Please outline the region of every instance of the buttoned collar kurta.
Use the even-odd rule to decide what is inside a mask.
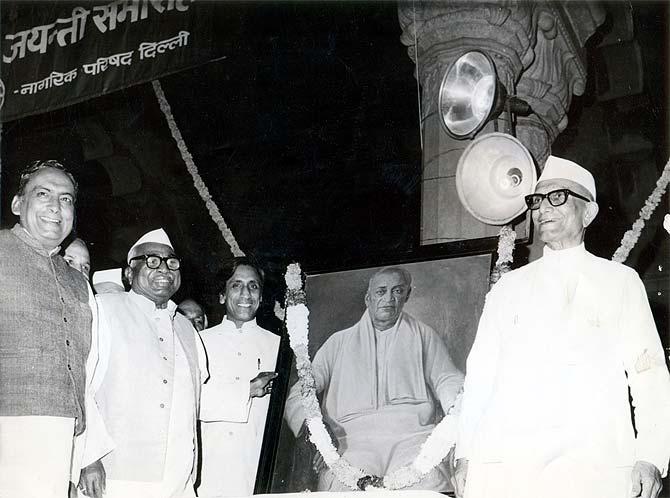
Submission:
[[[549,475],[546,469],[568,459],[573,462],[574,474],[594,462],[608,469],[630,467],[637,460],[652,462],[664,473],[670,453],[670,383],[662,349],[642,282],[633,270],[623,265],[591,255],[581,246],[559,251],[546,248],[542,258],[503,276],[488,294],[473,347],[467,361],[463,403],[456,457],[467,458],[472,466],[500,463],[522,464],[537,471],[527,479]],[[573,495],[567,480],[561,478],[547,485],[572,496],[606,496],[609,492],[592,481],[593,486],[582,486],[582,495]],[[487,493],[467,496],[507,496],[501,482]],[[629,387],[633,398],[637,438],[630,420]],[[494,482],[493,478],[480,475],[481,481]],[[529,486],[527,497],[537,491]]]
[[[205,355],[199,337],[188,320],[176,312],[176,305],[170,300],[165,308],[159,309],[148,299],[134,292],[97,295],[99,305],[101,362],[106,365],[105,375],[95,395],[109,432],[115,443],[115,449],[103,459],[108,480],[147,482],[155,483],[156,493],[165,496],[188,496],[192,491],[195,467],[195,422],[202,379],[206,379]]]
[[[255,319],[244,323],[239,329],[225,316],[222,323],[201,332],[209,362],[210,380],[203,386],[201,407],[202,465],[201,483],[198,492],[200,496],[214,497],[223,496],[246,496],[253,493],[270,397],[250,398],[250,381],[263,371],[274,371],[276,363],[280,337],[258,326]]]

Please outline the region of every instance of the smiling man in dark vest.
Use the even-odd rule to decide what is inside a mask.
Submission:
[[[34,161],[22,172],[18,191],[11,203],[11,212],[19,217],[19,222],[10,230],[0,230],[0,386],[0,496],[30,498],[65,497],[68,492],[73,436],[82,433],[85,427],[84,400],[85,366],[91,342],[91,312],[85,279],[80,273],[70,267],[58,253],[62,242],[71,232],[74,220],[77,185],[72,175],[57,160]]]

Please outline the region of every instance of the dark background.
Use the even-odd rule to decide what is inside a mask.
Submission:
[[[413,257],[422,249],[418,247],[421,181],[421,151],[415,70],[401,42],[396,2],[205,2],[212,8],[221,60],[165,77],[161,81],[179,127],[203,179],[242,249],[259,257],[270,270],[263,316],[271,318],[273,300],[282,298],[282,277],[286,264],[295,260],[314,272]],[[231,253],[196,192],[149,84],[142,84],[59,110],[2,123],[2,225],[15,223],[8,207],[17,184],[17,171],[33,158],[60,158],[69,163],[80,181],[77,233],[90,244],[94,270],[123,265],[127,249],[142,233],[162,225],[184,259],[184,282],[176,300],[189,296],[204,302],[214,323],[221,317],[214,289],[217,271]],[[573,99],[567,128],[553,145],[553,154],[579,161],[593,171],[598,184],[601,213],[587,235],[587,246],[598,255],[609,258],[638,213],[668,158],[667,31],[668,5],[664,2],[608,2],[610,10],[630,9],[641,56],[634,64],[625,57],[609,60],[600,45],[617,25],[611,18],[588,44],[589,78],[586,94]],[[665,197],[627,263],[643,274],[665,339],[668,283],[668,236],[660,226],[668,205]],[[610,99],[607,89],[622,85],[638,65],[643,83],[641,90]]]
[[[421,151],[415,67],[401,44],[396,2],[204,2],[212,11],[220,60],[160,79],[178,125],[204,181],[242,249],[260,258],[269,271],[260,323],[277,328],[272,303],[283,298],[283,273],[288,263],[298,261],[311,273],[379,265],[385,262],[416,259],[422,253],[449,255],[453,250],[445,246],[420,249]],[[58,158],[69,164],[80,182],[77,234],[90,244],[93,271],[123,266],[128,248],[146,231],[163,226],[183,260],[183,283],[175,301],[191,296],[205,304],[212,324],[222,318],[216,295],[217,273],[231,252],[199,197],[160,110],[150,84],[141,84],[66,108],[2,123],[1,220],[5,228],[16,222],[8,207],[17,185],[19,169],[34,159]],[[606,3],[611,13],[632,13],[634,40],[640,45],[639,59],[624,50],[615,57],[603,47],[604,42],[618,34],[615,14],[588,43],[589,77],[585,95],[572,98],[568,126],[552,146],[553,154],[580,162],[596,175],[600,213],[587,235],[587,247],[598,256],[610,257],[632,224],[668,159],[668,2],[615,1]],[[670,277],[670,237],[660,225],[669,205],[665,195],[627,262],[643,276],[663,342],[668,343],[668,297]],[[526,260],[528,250],[517,249],[517,265]],[[642,87],[630,89],[629,80],[640,77]]]

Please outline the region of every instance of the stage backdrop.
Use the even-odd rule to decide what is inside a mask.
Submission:
[[[143,0],[26,2],[6,0],[0,4],[2,62],[0,66],[0,118],[5,122],[24,116],[55,109],[181,70],[223,56],[212,36],[214,21],[212,3],[187,0]]]

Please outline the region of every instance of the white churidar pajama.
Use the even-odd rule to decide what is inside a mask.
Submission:
[[[62,498],[67,496],[75,421],[73,418],[46,416],[1,416],[0,424],[0,498]]]

